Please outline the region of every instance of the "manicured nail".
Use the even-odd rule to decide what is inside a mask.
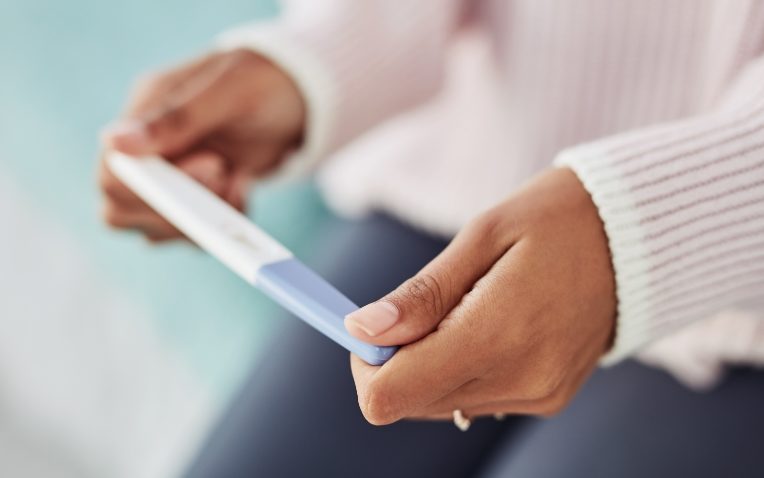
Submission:
[[[365,306],[351,313],[346,316],[346,327],[351,324],[363,330],[369,336],[376,336],[390,329],[397,321],[399,317],[399,310],[393,303],[383,300],[381,300]]]
[[[130,151],[147,151],[152,149],[152,140],[144,123],[136,120],[121,120],[105,127],[102,132],[101,137],[106,144]]]

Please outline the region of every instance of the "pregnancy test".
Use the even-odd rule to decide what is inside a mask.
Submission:
[[[110,170],[126,185],[157,212],[199,246],[215,257],[250,284],[256,287],[313,327],[371,365],[382,365],[396,352],[397,347],[376,346],[359,340],[349,334],[344,326],[344,316],[358,309],[355,304],[317,274],[293,256],[289,250],[258,227],[249,219],[196,181],[160,157],[133,157],[112,151],[107,159]]]

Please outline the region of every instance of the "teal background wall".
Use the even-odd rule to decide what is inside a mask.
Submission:
[[[182,60],[209,48],[215,35],[229,26],[277,14],[277,4],[266,0],[232,0],[225,2],[194,0],[118,0],[0,0],[0,164],[34,199],[37,204],[74,233],[105,279],[125,289],[131,298],[152,310],[157,318],[156,328],[167,345],[177,351],[219,398],[229,396],[276,325],[272,317],[275,306],[208,257],[186,246],[150,247],[139,237],[107,231],[98,218],[99,194],[95,184],[95,167],[98,150],[98,130],[118,114],[135,75]],[[310,255],[310,237],[328,214],[310,185],[299,183],[260,188],[253,199],[253,213],[259,223],[300,255]]]

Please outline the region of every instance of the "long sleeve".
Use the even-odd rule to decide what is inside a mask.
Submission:
[[[764,57],[750,63],[732,83],[714,110],[688,119],[642,129],[573,147],[562,152],[555,161],[557,165],[571,167],[591,194],[604,223],[610,246],[615,273],[619,306],[615,345],[603,363],[611,363],[631,354],[644,345],[696,319],[709,317],[728,309],[762,308],[764,297]]]
[[[335,150],[379,122],[421,102],[435,93],[442,82],[446,46],[462,15],[461,0],[420,0],[412,2],[337,0],[293,0],[284,3],[283,11],[277,20],[238,28],[224,34],[219,41],[223,48],[251,48],[269,58],[290,74],[304,95],[308,110],[308,120],[304,153],[313,161]]]

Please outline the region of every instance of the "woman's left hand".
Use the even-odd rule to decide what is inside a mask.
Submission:
[[[389,295],[347,316],[345,325],[352,334],[362,340],[379,345],[406,344],[383,367],[370,366],[354,355],[351,359],[360,408],[370,424],[384,425],[406,418],[451,418],[453,410],[460,409],[466,417],[500,413],[550,415],[562,410],[585,381],[612,340],[616,311],[614,279],[606,236],[593,201],[572,171],[566,168],[547,171],[512,196],[467,225],[438,257]]]

